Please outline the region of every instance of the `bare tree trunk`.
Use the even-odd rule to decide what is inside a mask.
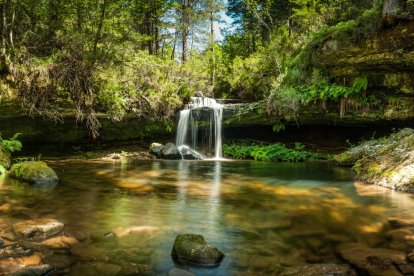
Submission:
[[[211,80],[211,84],[213,88],[212,95],[214,97],[215,74],[216,60],[215,54],[215,50],[214,23],[214,13],[215,9],[214,4],[214,0],[210,0],[210,37],[211,57],[211,77],[210,75]]]
[[[184,63],[186,62],[187,52],[187,44],[189,29],[189,0],[183,0],[182,5],[182,63]]]
[[[10,28],[9,33],[10,46],[13,52],[14,52],[14,44],[13,33],[15,21],[15,4],[14,0],[12,0],[12,11]]]
[[[384,0],[382,13],[383,23],[386,26],[391,26],[396,24],[396,20],[399,13],[403,12],[403,6],[400,1],[401,0]]]
[[[179,31],[177,29],[174,36],[174,40],[171,56],[171,60],[175,60],[175,57],[176,47],[178,39],[178,35]]]
[[[5,60],[6,52],[6,41],[7,23],[7,0],[5,0],[3,1],[2,14],[3,19],[2,30],[2,49],[1,51],[2,59]]]

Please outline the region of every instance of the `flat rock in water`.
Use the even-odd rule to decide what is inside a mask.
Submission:
[[[278,275],[285,276],[295,275],[308,276],[334,276],[332,275],[339,276],[357,276],[356,272],[347,264],[310,264],[296,267],[288,268],[283,271]]]
[[[34,220],[31,220],[20,222],[13,224],[13,228],[15,233],[19,236],[21,236],[28,240],[42,240],[52,236],[58,234],[62,231],[64,227],[63,223],[53,219],[38,219]]]
[[[390,217],[388,220],[389,224],[395,227],[401,227],[414,226],[414,217],[400,216],[396,216],[394,217]]]
[[[406,264],[406,257],[405,253],[400,251],[382,248],[369,248],[362,244],[354,243],[350,243],[348,244],[344,244],[339,246],[337,250],[340,253],[341,257],[349,263],[357,267],[361,270],[366,272],[370,275],[401,275],[397,268],[397,266]]]
[[[31,183],[37,184],[41,184],[54,183],[58,182],[58,177],[54,170],[48,166],[45,162],[39,161],[25,161],[13,165],[10,170],[9,175],[14,178]]]
[[[186,264],[199,266],[210,267],[218,266],[224,257],[224,254],[216,248],[209,245],[205,241],[203,236],[195,234],[181,234],[176,237],[173,248],[172,252],[172,256],[174,260],[182,264]]]
[[[174,143],[167,143],[162,150],[162,157],[165,159],[178,160],[182,158],[180,153],[178,149],[175,145]]]
[[[39,265],[29,266],[21,269],[11,274],[11,276],[39,276],[46,275],[54,270],[54,268],[49,265],[45,264],[43,265]]]

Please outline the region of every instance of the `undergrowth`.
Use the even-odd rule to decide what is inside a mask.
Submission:
[[[301,162],[301,161],[318,159],[319,158],[318,154],[310,152],[306,150],[304,145],[300,143],[295,143],[294,148],[288,148],[284,145],[280,143],[271,144],[267,145],[255,142],[232,142],[232,143],[223,145],[223,152],[224,156],[228,158],[239,159],[252,159],[260,161],[274,161],[297,162]]]

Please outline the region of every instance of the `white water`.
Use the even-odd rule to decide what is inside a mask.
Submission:
[[[199,159],[205,159],[206,154],[209,154],[214,148],[214,159],[222,159],[222,120],[223,110],[222,105],[219,104],[213,99],[205,97],[192,97],[192,101],[186,106],[184,110],[180,111],[178,127],[177,128],[176,144],[182,155],[185,151],[189,151],[202,158]]]

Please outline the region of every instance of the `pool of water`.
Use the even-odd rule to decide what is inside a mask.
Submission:
[[[56,171],[60,178],[58,186],[41,187],[31,186],[12,179],[0,179],[0,222],[8,224],[33,218],[55,218],[65,223],[65,233],[87,237],[72,247],[71,265],[67,270],[79,275],[91,272],[90,267],[99,263],[110,264],[123,269],[138,267],[147,274],[163,274],[175,267],[183,268],[171,259],[171,250],[175,237],[181,233],[195,233],[203,235],[207,242],[223,251],[226,256],[219,267],[210,269],[194,268],[184,268],[201,275],[258,274],[273,273],[284,267],[316,262],[333,263],[340,262],[334,249],[339,243],[355,241],[373,245],[381,244],[387,219],[391,215],[409,213],[414,206],[414,200],[410,195],[384,190],[372,189],[362,185],[354,185],[351,169],[332,166],[324,163],[282,163],[243,161],[163,161],[111,162],[69,160],[48,162]]]

